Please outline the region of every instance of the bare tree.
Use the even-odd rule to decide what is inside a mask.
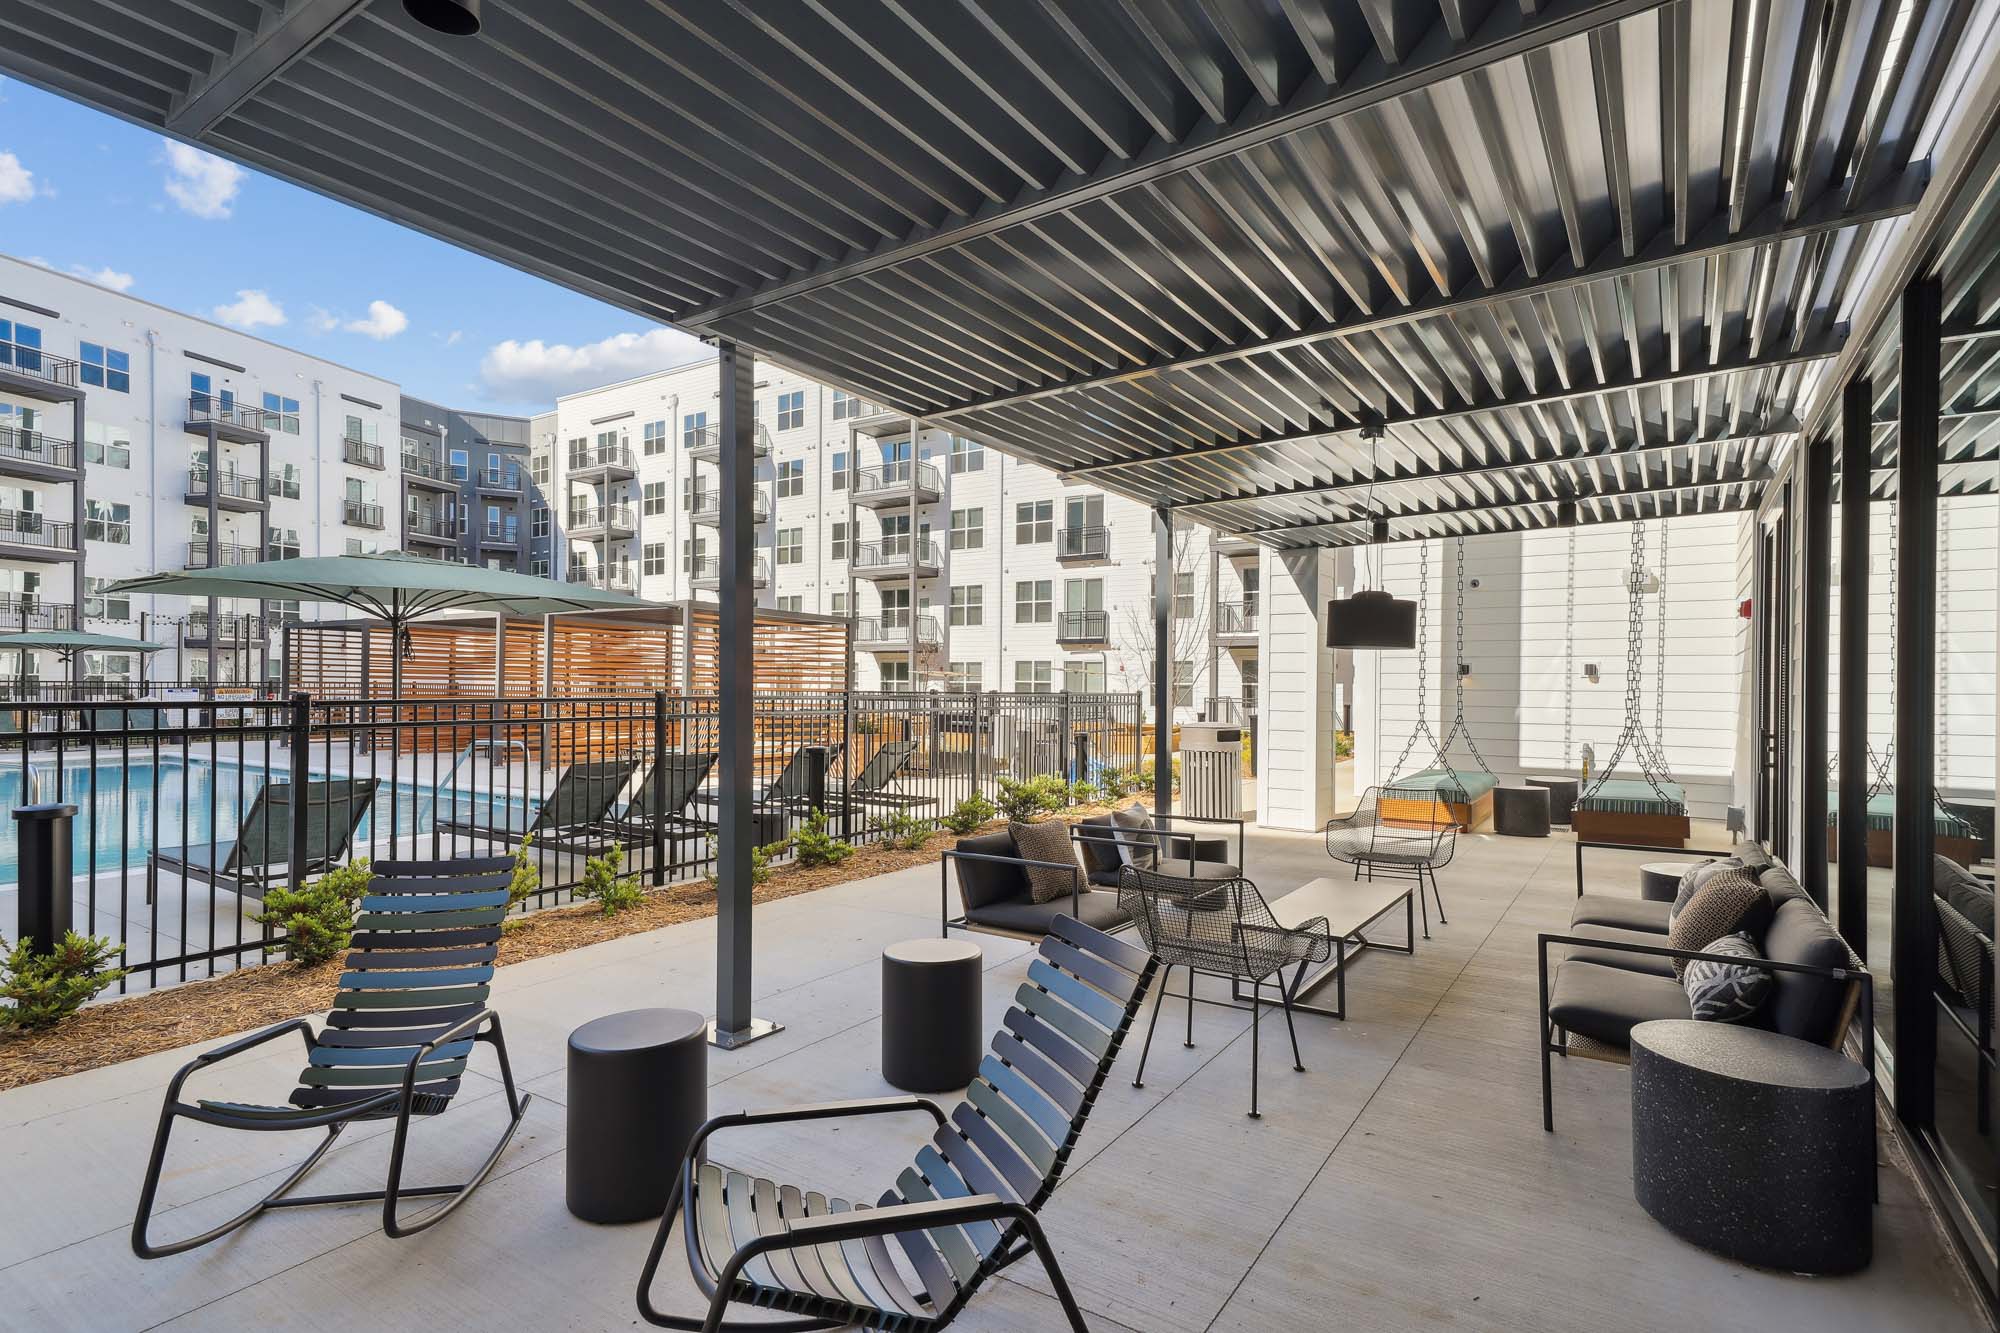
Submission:
[[[1198,706],[1209,684],[1209,627],[1216,591],[1203,551],[1195,548],[1193,529],[1183,527],[1174,534],[1173,579],[1175,605],[1169,631],[1170,662],[1186,665],[1186,671],[1175,678],[1176,695]],[[1141,604],[1126,606],[1118,637],[1116,670],[1123,675],[1127,689],[1136,689],[1150,697],[1154,679],[1155,627],[1150,594]],[[1155,571],[1155,560],[1146,561],[1148,571]]]

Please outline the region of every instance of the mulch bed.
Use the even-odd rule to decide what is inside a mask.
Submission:
[[[0,1036],[0,1091],[247,1031],[330,1007],[342,969],[339,961],[310,966],[275,961],[204,980],[88,1006],[54,1028],[37,1033]],[[554,908],[524,916],[502,939],[497,963],[503,966],[715,915],[714,886],[698,879],[649,892],[641,904],[607,917],[594,902]],[[867,845],[839,864],[819,867],[782,866],[753,891],[753,903],[766,903],[935,861],[956,836],[939,830],[915,851]],[[1066,820],[1110,811],[1108,805],[1067,811]]]

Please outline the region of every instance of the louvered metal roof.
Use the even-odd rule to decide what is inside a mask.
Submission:
[[[656,318],[740,344],[860,395],[1197,521],[1283,547],[1365,541],[1364,506],[1389,514],[1398,538],[1546,525],[1569,499],[1585,521],[1748,507],[1794,436],[1876,255],[1922,196],[1936,121],[1990,104],[1992,80],[1948,83],[1953,52],[1990,41],[1995,0],[656,0],[486,0],[482,34],[449,40],[416,28],[393,0],[0,0],[0,67]]]

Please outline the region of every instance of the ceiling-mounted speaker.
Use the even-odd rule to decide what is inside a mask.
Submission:
[[[481,0],[403,0],[405,11],[412,19],[424,27],[444,35],[460,37],[475,35],[481,30]]]
[[[1386,544],[1390,539],[1389,519],[1385,516],[1378,516],[1371,521],[1371,542],[1375,544]]]
[[[1578,510],[1577,503],[1573,500],[1559,501],[1557,507],[1556,522],[1559,527],[1571,527],[1576,525],[1578,518]]]
[[[1417,607],[1415,602],[1393,598],[1387,591],[1369,590],[1328,602],[1327,644],[1328,648],[1405,650],[1415,648]]]

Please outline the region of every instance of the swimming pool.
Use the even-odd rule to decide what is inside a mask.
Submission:
[[[25,768],[17,760],[0,765],[0,800],[10,810],[29,801],[47,802],[59,799],[78,807],[73,826],[73,870],[86,875],[93,867],[101,873],[144,867],[152,850],[156,823],[161,846],[206,846],[212,834],[219,841],[235,837],[240,812],[247,812],[266,781],[290,779],[286,768],[197,757],[161,756],[90,764],[65,762],[58,797],[55,761],[36,757]],[[397,805],[393,827],[400,833],[425,833],[432,829],[437,806],[442,803],[455,821],[523,828],[536,803],[520,799],[448,793],[436,799],[430,790],[383,779],[371,810],[358,827],[357,842],[368,838],[372,826],[390,819],[392,800]],[[18,883],[16,821],[0,821],[0,887]]]

